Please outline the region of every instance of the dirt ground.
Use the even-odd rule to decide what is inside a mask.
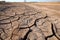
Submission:
[[[24,3],[20,2],[22,3],[0,3],[0,40],[60,40],[60,3],[31,3],[33,2],[28,3]]]

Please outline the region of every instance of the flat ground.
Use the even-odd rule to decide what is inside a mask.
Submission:
[[[0,40],[60,40],[60,3],[59,2],[55,3],[35,3],[29,2],[31,3],[2,3],[4,4],[0,3]]]
[[[60,3],[59,2],[55,3],[57,2],[53,3],[29,3],[27,4],[31,4],[29,5],[33,7],[34,5],[36,9],[38,6],[38,9],[42,9],[44,11],[45,10],[49,12],[53,12],[52,13],[53,14],[56,14],[58,17],[60,14],[59,10],[60,12]],[[56,13],[54,13],[54,12],[55,12]],[[50,13],[50,14],[51,14],[51,13]]]

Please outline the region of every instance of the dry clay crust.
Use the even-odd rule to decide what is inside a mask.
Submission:
[[[26,5],[22,5],[21,3],[20,6],[16,6],[16,5],[12,6],[11,5],[10,6],[2,6],[0,7],[0,40],[60,40],[60,36],[59,36],[60,34],[59,33],[60,32],[59,25],[60,25],[60,23],[59,23],[59,19],[56,20],[56,18],[55,17],[50,17],[48,15],[45,14],[42,14],[44,12],[40,10],[37,10],[33,8]],[[55,18],[55,19],[54,18]],[[53,19],[54,19],[54,20]],[[57,22],[56,21],[57,21]],[[55,23],[56,22],[56,23]]]

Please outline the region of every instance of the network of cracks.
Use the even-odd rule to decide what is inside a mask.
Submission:
[[[43,11],[36,10],[35,8],[30,7],[26,5],[21,5],[23,6],[6,6],[0,7],[1,8],[0,11],[0,40],[47,40],[52,37],[55,36],[57,40],[60,40],[60,36],[59,38],[60,34],[59,33],[60,31],[59,24],[60,26],[59,22],[60,24],[59,20],[60,19],[52,16],[53,17],[51,17],[46,14],[43,14]],[[53,40],[53,39],[52,38],[52,40]]]

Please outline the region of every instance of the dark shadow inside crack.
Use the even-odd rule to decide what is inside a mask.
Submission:
[[[54,25],[54,27],[53,28],[52,26],[53,33],[54,36],[59,40],[60,40],[59,36],[58,38],[55,32],[56,28],[56,25],[54,23],[53,27]],[[55,27],[55,30],[54,29],[54,28]]]
[[[53,34],[46,37],[45,36],[45,40],[49,40],[47,39],[50,38],[54,36],[59,40],[60,40],[60,38],[56,36],[55,29],[54,31],[55,24],[54,26],[52,22],[51,25],[51,29]]]
[[[47,39],[50,38],[54,36],[55,34],[53,27],[53,24],[51,22],[51,29],[53,34],[46,37],[45,36],[45,40],[49,40]]]
[[[30,32],[32,32],[32,30],[30,28],[22,40],[26,40]]]
[[[4,40],[5,39],[1,38],[1,32],[0,34],[0,40]]]
[[[0,40],[4,40],[1,38],[0,36]]]

